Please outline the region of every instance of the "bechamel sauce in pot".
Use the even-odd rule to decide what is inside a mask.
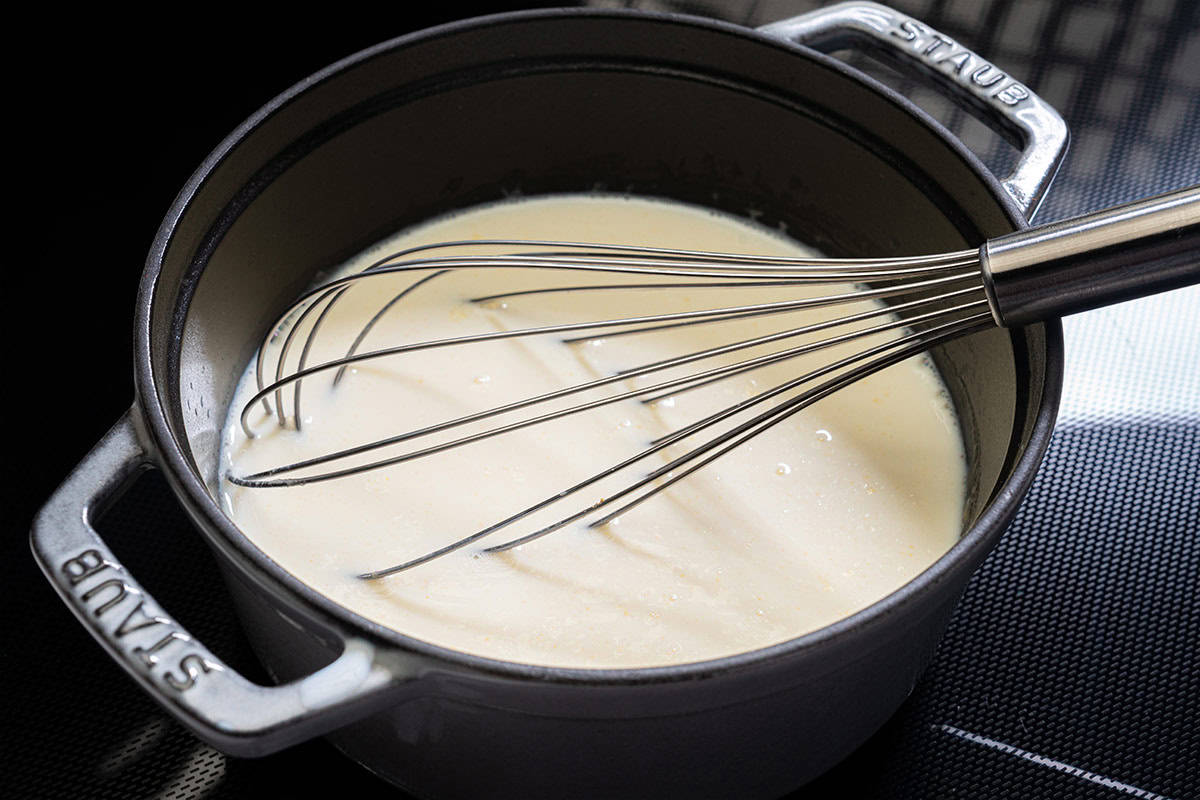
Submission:
[[[784,641],[834,622],[886,596],[926,568],[955,542],[961,530],[966,472],[960,430],[939,378],[926,358],[911,359],[826,398],[602,528],[568,527],[505,554],[482,555],[472,546],[392,577],[368,581],[355,575],[406,561],[500,520],[636,452],[655,438],[866,345],[859,343],[797,358],[649,405],[633,400],[358,476],[287,488],[244,488],[222,481],[222,505],[250,539],[288,572],[358,614],[428,642],[488,657],[543,665],[604,668],[653,666],[715,658]],[[326,453],[666,357],[847,313],[844,307],[570,344],[547,337],[433,350],[359,363],[335,389],[329,372],[304,382],[301,432],[280,429],[259,405],[250,416],[259,438],[246,440],[236,416],[254,388],[252,364],[237,390],[223,437],[222,469],[240,475]],[[680,288],[638,293],[610,290],[520,296],[481,304],[469,299],[516,288],[630,282],[630,276],[465,270],[440,275],[394,307],[363,343],[362,350],[483,331],[771,301],[840,291],[837,287]],[[612,195],[564,195],[509,201],[468,210],[406,230],[353,259],[343,269],[355,271],[389,252],[428,242],[485,238],[560,239],[783,255],[813,255],[811,250],[752,222],[677,203]],[[367,318],[415,276],[372,278],[349,292],[325,321],[308,364],[339,357]],[[678,447],[480,544],[498,544],[563,516],[641,477],[683,450]]]

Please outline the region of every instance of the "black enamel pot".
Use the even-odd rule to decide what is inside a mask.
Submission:
[[[713,661],[647,669],[595,670],[549,668],[486,659],[427,644],[358,617],[289,576],[243,536],[214,501],[220,426],[237,380],[270,321],[314,276],[389,232],[446,211],[511,195],[604,189],[678,199],[785,225],[796,238],[837,256],[864,256],[957,250],[1024,225],[1060,161],[1067,136],[1060,118],[1021,85],[951,40],[908,18],[871,3],[850,3],[756,31],[696,18],[576,10],[509,14],[452,24],[382,44],[335,64],[277,97],[226,139],[194,174],[163,221],[142,277],[136,320],[136,403],[52,497],[35,522],[32,545],[43,570],[84,625],[149,693],[203,738],[231,754],[256,756],[323,733],[361,764],[422,796],[777,796],[833,765],[879,727],[910,692],[969,577],[1011,520],[1048,443],[1060,390],[1063,351],[1057,323],[994,331],[942,346],[934,354],[960,415],[969,459],[970,493],[961,540],[930,568],[896,592],[847,619],[789,642]],[[183,631],[130,576],[90,526],[91,516],[141,468],[160,468],[216,555],[255,649],[280,686],[250,684]],[[870,45],[929,72],[1024,143],[1015,174],[1001,182],[947,132],[902,98],[813,48]]]

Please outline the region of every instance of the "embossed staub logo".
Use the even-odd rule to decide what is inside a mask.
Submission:
[[[925,64],[954,76],[962,83],[968,84],[975,92],[991,97],[1007,106],[1017,106],[1030,97],[1032,93],[1020,83],[990,63],[943,34],[931,29],[915,19],[877,7],[863,7],[854,10],[859,23],[902,40]]]
[[[109,640],[173,689],[181,692],[193,687],[203,674],[222,668],[189,645],[192,640],[173,620],[159,613],[154,613],[142,593],[120,565],[108,560],[97,549],[88,549],[62,562],[60,568],[73,597],[86,614],[90,614],[102,622],[101,628]]]

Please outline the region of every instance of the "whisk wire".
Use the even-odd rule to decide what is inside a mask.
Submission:
[[[563,324],[491,332],[419,342],[353,354],[310,367],[301,367],[287,377],[282,376],[284,359],[297,329],[293,328],[286,337],[277,367],[275,382],[260,389],[245,405],[240,418],[242,428],[248,437],[254,437],[247,418],[251,407],[275,393],[277,406],[281,404],[281,390],[290,384],[331,369],[341,369],[352,364],[373,359],[436,348],[531,336],[638,326],[631,330],[608,332],[606,336],[650,332],[677,325],[699,322],[719,322],[737,318],[781,313],[891,297],[969,280],[970,273],[957,273],[910,283],[906,286],[888,286],[819,297],[751,305]],[[320,299],[333,298],[336,290],[330,289]],[[298,323],[318,304],[305,308]],[[280,412],[281,426],[287,423]],[[569,344],[579,339],[566,339]]]
[[[389,458],[306,477],[270,480],[274,476],[329,463],[460,426],[631,377],[624,373],[555,392],[521,400],[515,403],[436,424],[321,456],[273,468],[242,477],[232,476],[230,480],[239,485],[259,488],[296,486],[335,479],[411,461],[462,446],[654,392],[663,392],[655,397],[675,395],[712,382],[857,339],[907,326],[910,322],[922,321],[971,307],[986,308],[986,301],[982,300],[968,305],[926,314],[912,320],[897,321],[807,344],[726,366],[640,388],[515,422],[433,446]]]
[[[394,465],[495,436],[653,392],[645,402],[680,393],[723,379],[821,349],[920,323],[973,308],[987,308],[982,295],[975,303],[934,310],[813,342],[680,378],[658,383],[507,425],[416,452],[315,476],[278,481],[263,480],[270,477],[339,460],[608,385],[718,356],[881,316],[914,309],[934,301],[943,301],[971,293],[982,294],[979,289],[963,289],[926,300],[919,300],[891,307],[884,307],[687,354],[620,371],[616,374],[557,390],[353,447],[235,479],[240,485],[263,487],[293,486],[344,477],[355,473]]]
[[[538,267],[550,269],[588,269],[600,271],[635,272],[661,275],[670,266],[672,274],[714,278],[714,272],[675,272],[685,265],[698,270],[721,265],[727,270],[751,269],[746,264],[756,265],[761,268],[804,269],[804,274],[792,274],[787,280],[811,282],[845,282],[848,271],[857,279],[881,280],[970,265],[973,251],[960,251],[932,257],[900,257],[884,259],[819,259],[778,256],[755,256],[677,249],[536,240],[509,240],[496,239],[426,244],[406,249],[379,259],[357,273],[328,283],[302,295],[271,326],[271,339],[297,308],[327,302],[331,309],[351,285],[361,279],[399,272],[443,267],[441,274],[453,268],[512,267]],[[483,257],[410,259],[411,254],[432,250],[501,245],[506,246],[554,246],[568,249],[561,252],[552,251]],[[368,332],[396,302],[426,281],[419,281],[394,297],[361,330],[347,355],[352,355]],[[277,382],[294,335],[307,314],[306,310],[292,327],[281,350],[276,378]],[[256,374],[258,389],[263,389],[264,346],[257,357]],[[641,259],[618,259],[604,255],[602,251],[638,253]],[[287,424],[282,412],[282,396],[276,393],[280,425]],[[657,269],[645,269],[646,258],[657,259]],[[310,342],[319,330],[322,318],[315,323],[309,334]],[[582,252],[565,259],[571,248]],[[835,271],[826,275],[815,270],[830,268]],[[341,379],[345,369],[340,369],[334,383]],[[264,407],[270,415],[270,404],[263,398]],[[731,277],[748,277],[734,272]]]
[[[480,551],[487,553],[505,552],[590,517],[589,527],[604,525],[835,391],[949,339],[994,326],[980,277],[976,250],[932,256],[879,259],[817,259],[553,241],[496,239],[423,245],[384,256],[362,270],[306,292],[277,318],[256,360],[257,390],[241,410],[241,428],[252,438],[249,413],[259,403],[285,428],[284,393],[291,386],[294,428],[301,430],[301,389],[304,379],[335,369],[335,388],[349,367],[362,362],[409,353],[530,337],[556,337],[563,344],[653,333],[684,326],[711,324],[867,302],[870,308],[641,364],[598,378],[244,476],[228,475],[232,483],[253,488],[284,487],[333,480],[418,459],[618,402],[636,399],[648,404],[823,349],[891,333],[891,338],[820,366],[650,441],[639,451],[495,523],[409,561],[358,576],[367,580],[393,575],[468,546],[551,507],[651,457],[721,424],[733,424],[604,497],[534,530]],[[400,302],[439,277],[455,271],[499,268],[544,274],[548,272],[647,275],[659,280],[536,286],[468,298],[472,304],[573,292],[751,288],[856,284],[856,289],[782,300],[489,331],[359,350],[371,332]],[[310,365],[314,343],[335,306],[361,281],[411,273],[419,276],[389,298],[360,328],[342,357]],[[511,420],[398,454],[336,468],[337,463],[387,448],[654,374],[814,334],[827,335],[760,355],[735,356],[737,360]],[[523,250],[487,255],[434,253],[464,248],[509,247]],[[272,381],[264,380],[269,345],[277,341]],[[774,405],[738,423],[736,418],[771,400]],[[287,369],[292,349],[304,337],[294,368]]]
[[[591,528],[603,526],[672,485],[823,398],[869,375],[920,353],[930,347],[930,340],[924,338],[914,347],[903,349],[821,385],[756,418],[752,422],[720,436],[656,470],[633,486],[616,496],[605,498],[596,505],[601,508],[665,475],[668,479],[646,493],[589,524]],[[680,466],[720,445],[724,445],[696,464],[675,475],[670,474]],[[971,320],[969,325],[961,325],[963,330],[986,321],[982,315]],[[515,546],[510,543],[487,549],[490,552]],[[861,354],[852,358],[860,361]],[[793,389],[797,382],[791,382]]]
[[[503,552],[526,544],[569,525],[649,484],[690,461],[742,434],[741,438],[636,500],[592,523],[589,528],[603,525],[736,447],[840,388],[957,336],[992,327],[990,313],[985,311],[932,329],[922,334],[910,334],[840,360],[775,387],[701,421],[658,438],[638,453],[475,533],[404,563],[358,575],[364,579],[376,579],[399,573],[470,545],[617,473],[710,426],[822,376],[902,345],[901,349],[834,380],[821,385],[758,416],[659,467],[637,482],[616,493],[597,500],[582,510],[525,535],[485,549],[485,553]]]

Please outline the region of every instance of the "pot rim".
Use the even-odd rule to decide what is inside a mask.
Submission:
[[[1029,225],[1023,213],[989,169],[961,141],[905,97],[838,60],[807,47],[733,23],[689,15],[621,9],[560,8],[507,12],[460,20],[406,34],[356,52],[308,76],[277,95],[233,130],[202,162],[177,195],[155,235],[140,283],[136,310],[134,361],[137,419],[158,465],[208,541],[257,580],[329,627],[350,630],[377,643],[426,657],[429,661],[514,679],[544,681],[560,684],[619,685],[656,684],[690,680],[747,669],[804,651],[834,644],[863,629],[881,624],[902,606],[937,588],[963,560],[981,560],[1008,524],[1028,490],[1050,440],[1061,394],[1064,356],[1060,321],[1043,322],[1046,350],[1043,394],[1027,445],[1014,461],[1010,475],[978,518],[940,558],[908,582],[863,609],[816,630],[771,645],[703,661],[638,668],[589,668],[548,666],[490,658],[435,645],[371,621],[301,582],[253,544],[220,509],[173,434],[151,360],[152,314],[164,258],[176,226],[207,179],[233,149],[263,123],[298,96],[347,69],[400,48],[486,26],[561,17],[637,18],[701,28],[758,41],[762,45],[786,50],[867,85],[885,100],[898,106],[940,138],[985,183],[1016,230]]]

